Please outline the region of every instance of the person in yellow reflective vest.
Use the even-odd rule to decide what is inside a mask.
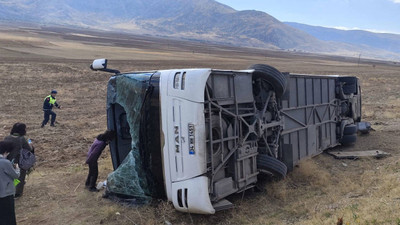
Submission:
[[[57,90],[52,90],[50,95],[45,98],[44,101],[43,107],[44,115],[44,119],[41,126],[43,128],[48,122],[51,114],[51,121],[50,126],[55,126],[56,114],[57,113],[54,113],[52,109],[53,107],[54,106],[60,109],[61,109],[61,107],[56,101]]]

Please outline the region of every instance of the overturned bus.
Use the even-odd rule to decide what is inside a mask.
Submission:
[[[329,148],[339,145],[350,145],[356,141],[358,128],[358,124],[361,120],[361,96],[359,80],[353,76],[329,76],[282,73],[273,67],[261,64],[256,64],[245,70],[183,69],[164,70],[145,72],[122,73],[117,70],[107,69],[107,59],[94,60],[91,69],[116,73],[109,80],[107,94],[107,113],[108,129],[115,130],[118,136],[110,145],[112,161],[115,171],[107,178],[107,190],[111,193],[144,200],[152,198],[167,198],[178,211],[205,214],[213,214],[217,210],[228,208],[231,204],[225,197],[254,187],[260,174],[282,178],[302,159],[314,156]]]

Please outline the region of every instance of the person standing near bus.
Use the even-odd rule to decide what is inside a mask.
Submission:
[[[96,183],[98,176],[98,159],[105,148],[115,137],[116,135],[115,131],[109,130],[108,130],[103,133],[98,135],[89,149],[88,153],[87,154],[86,164],[88,164],[89,169],[89,173],[87,178],[85,184],[86,187],[89,191],[94,192],[98,191],[96,187]]]

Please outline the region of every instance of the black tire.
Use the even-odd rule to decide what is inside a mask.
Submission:
[[[263,79],[270,83],[274,89],[276,96],[279,98],[283,95],[286,89],[287,85],[287,77],[280,72],[280,71],[273,67],[268,65],[262,64],[256,64],[251,66],[247,69],[254,69],[253,76],[253,80],[259,78]]]
[[[346,125],[344,128],[343,134],[346,135],[352,135],[356,133],[357,131],[357,126],[354,124],[349,124],[351,125]]]
[[[342,89],[343,89],[343,93],[347,95],[352,94],[356,94],[357,92],[357,78],[353,77],[340,77],[339,80],[339,82],[343,82],[344,83]]]
[[[345,135],[341,138],[340,143],[345,146],[348,146],[354,144],[356,142],[357,136],[358,135],[355,134],[351,135]]]
[[[269,156],[265,154],[259,154],[257,157],[257,168],[261,170],[265,170],[273,174],[273,176],[278,178],[281,179],[285,177],[287,173],[287,167],[284,163],[273,157]]]

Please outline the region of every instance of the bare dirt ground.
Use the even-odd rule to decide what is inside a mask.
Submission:
[[[151,38],[49,28],[44,30],[33,28],[14,29],[0,26],[0,139],[7,135],[15,122],[25,122],[28,127],[27,137],[33,139],[38,159],[36,169],[28,176],[23,197],[16,200],[17,224],[166,224],[334,224],[342,216],[345,224],[400,224],[400,137],[400,67],[392,62],[382,62],[362,60],[336,57],[309,56],[253,49],[225,47]],[[234,209],[219,212],[214,215],[193,215],[180,213],[174,210],[172,204],[158,199],[151,206],[129,207],[102,198],[102,193],[92,193],[85,190],[84,185],[88,170],[84,163],[86,153],[95,136],[106,129],[106,86],[109,74],[90,71],[89,66],[93,58],[109,58],[109,65],[122,71],[204,67],[227,69],[244,69],[255,63],[269,64],[283,71],[298,73],[327,74],[347,74],[356,75],[361,79],[363,96],[363,119],[372,123],[376,131],[366,136],[360,136],[355,146],[338,150],[383,150],[392,154],[384,159],[337,160],[326,154],[303,161],[284,181],[263,183],[264,192],[252,193],[248,192],[229,198],[235,205]],[[64,108],[57,111],[58,127],[39,128],[43,115],[41,108],[44,97],[48,95],[51,89],[57,89],[59,93],[57,98]],[[112,169],[109,152],[104,152],[100,162],[100,181],[105,179]]]

